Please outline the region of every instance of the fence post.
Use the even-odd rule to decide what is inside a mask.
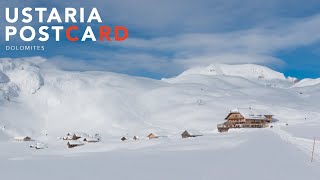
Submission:
[[[316,138],[314,136],[314,139],[312,151],[311,160],[311,164],[313,161],[314,154],[315,144]]]

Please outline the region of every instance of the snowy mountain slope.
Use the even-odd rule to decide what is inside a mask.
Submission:
[[[11,81],[4,84],[11,88],[16,98],[0,109],[3,119],[3,124],[16,128],[17,133],[21,130],[33,133],[49,132],[56,135],[71,131],[97,131],[109,135],[131,133],[147,133],[151,131],[161,131],[168,133],[179,129],[198,128],[206,131],[214,129],[215,125],[221,122],[228,111],[236,107],[251,107],[264,108],[277,113],[277,119],[286,118],[287,112],[282,111],[283,107],[286,111],[289,109],[296,119],[308,117],[308,111],[316,111],[314,104],[308,104],[308,100],[311,100],[316,91],[301,95],[295,88],[291,90],[266,86],[259,82],[259,76],[263,75],[265,79],[278,80],[284,84],[288,83],[282,74],[261,66],[251,65],[234,65],[235,72],[232,71],[232,65],[221,65],[209,66],[215,68],[214,72],[208,71],[219,75],[207,75],[201,71],[197,75],[194,70],[188,70],[176,78],[166,79],[162,81],[104,72],[68,72],[52,69],[41,70],[36,63],[20,60],[2,59],[0,68]],[[248,72],[245,74],[239,74],[242,68]],[[302,103],[307,111],[300,112],[305,108],[298,108]],[[21,113],[15,113],[18,109]],[[1,89],[4,95],[4,88]]]
[[[285,76],[281,73],[275,71],[269,68],[263,66],[252,64],[231,65],[223,64],[213,64],[203,68],[201,67],[190,69],[184,72],[179,76],[182,76],[192,74],[214,75],[220,75],[237,76],[247,78],[258,79],[265,79],[269,80],[274,79],[286,80]]]
[[[86,161],[95,164],[105,164],[108,158],[107,166],[115,172],[114,166],[115,160],[110,160],[118,157],[123,160],[116,163],[125,164],[129,162],[122,158],[124,153],[132,161],[141,165],[132,169],[132,173],[141,171],[141,166],[149,161],[137,158],[148,153],[162,173],[167,163],[161,159],[171,154],[179,173],[178,177],[189,179],[194,175],[182,171],[192,172],[193,167],[184,167],[190,157],[193,162],[204,158],[196,170],[198,174],[209,167],[216,167],[223,174],[227,174],[223,169],[233,163],[237,164],[239,173],[248,170],[242,165],[245,160],[255,173],[262,169],[257,165],[269,167],[270,171],[264,173],[265,179],[275,179],[279,173],[284,178],[293,168],[303,170],[287,176],[291,179],[299,179],[304,176],[310,179],[317,179],[319,164],[314,165],[311,169],[306,163],[309,159],[312,138],[320,135],[320,106],[318,102],[320,98],[320,85],[287,88],[293,85],[291,79],[286,79],[282,74],[261,66],[249,65],[218,65],[212,74],[205,73],[207,69],[189,70],[174,78],[160,80],[156,80],[106,72],[71,72],[58,70],[44,65],[42,59],[35,61],[30,60],[2,59],[0,63],[0,69],[3,81],[0,85],[0,147],[3,151],[0,155],[1,162],[9,163],[8,159],[23,160],[33,164],[36,169],[41,169],[40,164],[57,164],[53,159],[60,158],[64,161],[71,157],[73,164],[69,165],[78,168],[82,167],[78,162]],[[274,113],[277,121],[273,124],[274,128],[260,129],[241,129],[219,134],[216,129],[216,125],[223,122],[229,111],[237,107],[263,109]],[[67,149],[64,141],[57,140],[57,136],[62,136],[69,132],[85,132],[91,134],[98,133],[102,136],[103,142],[72,149]],[[48,144],[48,149],[41,151],[30,150],[27,144],[7,141],[19,135],[29,135]],[[182,140],[179,135],[186,129],[196,129],[205,135],[199,138]],[[119,142],[120,137],[125,135],[130,138],[134,135],[140,136],[141,140],[137,141]],[[151,132],[169,137],[155,140],[147,140],[146,135]],[[252,176],[238,175],[239,179],[257,179],[259,173]],[[206,174],[206,178],[219,177],[223,179],[224,175],[213,176],[211,168]],[[315,153],[316,162],[320,160],[320,148]],[[226,150],[233,158],[223,160]],[[63,170],[56,176],[63,177],[69,171]],[[165,179],[165,172],[160,175],[154,179]],[[158,172],[150,171],[149,178]],[[78,175],[77,179],[85,179],[86,176]],[[122,179],[115,175],[109,175],[114,179]],[[112,153],[116,157],[112,158],[107,153]],[[211,161],[205,161],[205,157],[210,157]],[[267,83],[272,83],[277,86],[268,86]],[[241,73],[243,66],[246,74]],[[188,151],[195,156],[189,157]],[[73,159],[76,152],[78,159]],[[277,167],[273,164],[282,164]]]
[[[13,83],[8,86],[15,86],[19,87],[19,91],[23,93],[34,93],[39,89],[40,89],[44,82],[42,76],[41,76],[39,67],[34,63],[30,61],[27,59],[17,59],[13,60],[9,58],[3,58],[1,59],[0,60],[0,83],[2,83],[9,84],[7,83],[12,82]]]
[[[19,99],[15,99],[20,103],[8,103],[15,108],[3,109],[3,117],[8,117],[8,124],[12,119],[19,118],[14,111],[21,109],[21,114],[25,117],[23,121],[28,122],[22,127],[33,127],[40,124],[42,129],[38,129],[38,132],[47,131],[58,134],[73,131],[100,130],[98,131],[107,130],[105,134],[112,133],[113,129],[116,131],[123,128],[125,129],[124,124],[128,126],[135,126],[139,124],[137,118],[141,118],[136,113],[133,107],[139,107],[135,101],[136,96],[142,92],[147,88],[150,89],[158,83],[142,78],[128,78],[127,76],[110,73],[97,73],[99,72],[83,73],[53,71],[55,72],[44,73],[45,85],[36,94],[20,94]]]
[[[228,76],[241,77],[262,85],[267,86],[278,87],[283,88],[292,86],[298,79],[290,77],[287,78],[281,73],[273,70],[269,68],[263,66],[251,64],[230,65],[222,64],[212,64],[206,67],[198,67],[187,70],[174,79],[179,79],[185,77],[185,76],[196,75],[220,76]]]
[[[5,75],[1,70],[0,73],[0,83],[8,83],[10,80],[7,75]]]
[[[313,79],[308,78],[304,79],[293,85],[293,87],[300,87],[311,86],[315,85],[320,84],[320,78],[314,79]]]

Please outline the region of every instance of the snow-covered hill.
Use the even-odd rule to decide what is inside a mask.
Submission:
[[[262,66],[249,64],[243,65],[211,65],[207,67],[191,69],[184,72],[179,76],[168,79],[157,80],[107,72],[73,72],[63,71],[44,65],[48,62],[41,58],[34,59],[0,59],[0,147],[5,150],[5,154],[0,153],[0,157],[28,156],[30,151],[11,150],[22,146],[7,144],[8,139],[21,135],[28,135],[47,142],[50,147],[42,152],[46,155],[67,154],[77,152],[102,152],[127,149],[135,149],[139,152],[148,152],[155,148],[160,152],[165,151],[173,152],[172,157],[176,157],[175,162],[184,162],[183,157],[178,154],[185,151],[203,152],[213,159],[219,157],[211,154],[215,152],[220,156],[225,149],[230,153],[235,153],[234,157],[240,161],[245,160],[239,156],[239,151],[249,156],[261,150],[261,147],[272,146],[271,150],[266,150],[261,157],[270,164],[266,165],[271,171],[278,170],[278,166],[272,167],[271,156],[264,156],[273,149],[277,149],[279,154],[275,156],[281,159],[280,164],[285,165],[285,158],[299,157],[295,163],[301,163],[310,154],[309,150],[314,136],[319,136],[320,122],[319,102],[320,98],[320,85],[306,86],[295,86],[292,78],[286,78],[283,74]],[[225,117],[229,111],[238,107],[264,109],[274,114],[277,121],[274,129],[254,130],[242,129],[223,134],[216,133],[216,125],[223,122]],[[86,146],[74,151],[66,151],[65,146],[57,141],[56,137],[75,131],[83,131],[91,134],[98,133],[103,137],[104,142],[94,146]],[[123,135],[144,137],[152,131],[169,138],[152,141],[142,140],[137,143],[122,144],[118,139]],[[194,129],[204,133],[204,137],[188,141],[181,141],[179,137],[181,132],[186,129]],[[299,174],[306,175],[312,179],[316,173],[305,170]],[[304,169],[304,165],[296,164],[291,168]],[[315,157],[320,158],[320,151],[316,151]],[[299,178],[298,171],[291,179]],[[85,161],[96,162],[101,160],[93,160],[89,158]],[[257,179],[259,173],[248,179]],[[267,179],[278,177],[267,175]],[[157,179],[164,179],[162,174]],[[260,136],[265,144],[259,141]],[[252,163],[256,160],[248,158]],[[155,161],[160,161],[155,155]],[[200,167],[209,167],[204,164]],[[261,144],[255,148],[256,143]],[[225,161],[232,163],[231,159]],[[180,177],[193,177],[189,175]]]
[[[250,79],[264,79],[271,80],[273,79],[286,80],[285,76],[281,73],[275,71],[269,68],[263,66],[252,64],[229,65],[225,64],[213,64],[203,68],[204,67],[199,67],[191,69],[188,70],[182,73],[181,76],[193,74],[212,75],[220,75],[235,76],[242,77]]]
[[[305,79],[304,79],[300,81],[294,85],[292,86],[295,87],[301,87],[312,86],[320,84],[320,78],[314,79],[307,78]]]
[[[107,135],[155,131],[173,131],[186,128],[196,128],[208,131],[213,130],[216,124],[221,122],[228,111],[235,107],[247,107],[251,106],[269,109],[277,114],[277,118],[285,118],[288,112],[293,113],[297,119],[310,115],[294,110],[304,102],[313,102],[314,93],[301,95],[299,89],[282,89],[294,83],[286,78],[283,74],[262,66],[249,64],[243,65],[211,65],[202,69],[198,68],[187,70],[175,78],[159,80],[155,80],[105,72],[69,72],[46,68],[42,70],[41,65],[44,61],[39,58],[35,60],[25,59],[1,59],[0,64],[2,101],[6,103],[0,110],[3,118],[2,123],[16,129],[16,133],[27,130],[33,133],[48,132],[56,134],[72,131],[98,131]],[[313,104],[304,104],[306,108],[316,109]],[[275,86],[266,86],[267,81]],[[296,101],[300,103],[291,103]]]
[[[266,86],[281,87],[283,88],[292,86],[298,79],[290,77],[286,78],[283,73],[278,72],[266,67],[260,65],[250,64],[229,65],[225,64],[213,64],[206,67],[198,67],[187,70],[176,78],[180,79],[190,75],[207,75],[212,76],[210,75],[223,76],[230,76],[241,77],[256,83],[262,84]]]

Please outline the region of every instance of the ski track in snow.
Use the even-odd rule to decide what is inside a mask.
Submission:
[[[314,139],[309,139],[305,138],[297,137],[292,136],[291,134],[282,129],[283,128],[286,126],[285,123],[274,123],[273,126],[272,132],[273,132],[278,135],[279,135],[280,138],[287,143],[291,144],[295,146],[304,153],[311,157],[313,145],[314,143]],[[320,139],[317,139],[316,141],[314,153],[314,159],[320,160]]]

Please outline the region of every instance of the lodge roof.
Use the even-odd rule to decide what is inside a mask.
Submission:
[[[71,145],[83,145],[83,142],[75,140],[73,141],[69,141],[67,142]]]
[[[36,144],[32,145],[30,145],[30,147],[38,149],[44,149],[49,147],[45,144],[41,142],[36,142]]]
[[[157,136],[156,133],[149,133],[147,137],[155,135],[153,136]]]
[[[188,129],[184,131],[183,132],[183,133],[187,132],[188,133],[191,135],[201,135],[203,134],[196,130],[191,129],[193,130]]]
[[[82,132],[75,132],[73,133],[69,133],[70,135],[74,135],[78,137],[88,137],[90,136],[86,133]]]
[[[82,140],[84,141],[91,142],[97,142],[100,140],[98,138],[94,137],[86,137]]]
[[[32,139],[28,136],[18,136],[13,139],[17,140],[21,140],[28,139]]]
[[[237,108],[235,109],[230,111],[229,115],[225,118],[227,119],[230,114],[235,113],[239,113],[246,119],[262,120],[266,118],[265,116],[267,115],[271,115],[273,114],[265,110],[254,109],[250,108]]]

